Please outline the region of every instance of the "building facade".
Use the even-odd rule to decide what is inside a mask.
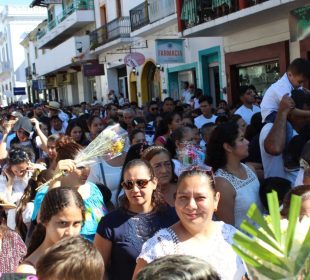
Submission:
[[[8,103],[16,101],[26,101],[27,97],[25,89],[26,88],[25,65],[25,58],[23,48],[20,44],[21,39],[39,23],[44,17],[44,10],[40,8],[31,9],[25,6],[4,6],[0,14],[0,94],[0,102],[1,106],[6,106]]]
[[[196,0],[177,0],[178,14],[178,29],[185,38],[214,36],[223,37],[224,42],[223,49],[227,82],[228,100],[235,104],[239,101],[238,89],[241,84],[253,84],[259,94],[263,95],[268,86],[279,78],[285,72],[289,62],[298,57],[309,59],[310,45],[309,33],[310,19],[310,8],[309,1],[305,0],[294,1],[290,0],[237,0],[212,1]]]

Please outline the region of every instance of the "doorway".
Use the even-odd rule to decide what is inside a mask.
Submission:
[[[137,77],[136,73],[131,72],[130,75],[130,102],[138,102],[137,91]]]
[[[213,104],[215,101],[215,104],[219,104],[220,98],[221,100],[220,93],[220,82],[219,71],[219,67],[218,63],[212,63],[214,64],[209,64],[209,79],[210,83],[209,84],[210,90],[210,94],[213,100]]]
[[[149,62],[146,62],[143,68],[141,78],[141,86],[142,100],[142,104],[145,104],[150,101],[154,99],[159,99],[160,101],[161,95],[161,81],[160,72],[156,67],[156,65],[151,61],[147,61]]]

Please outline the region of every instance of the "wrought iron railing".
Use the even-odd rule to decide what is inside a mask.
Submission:
[[[130,10],[130,17],[131,31],[134,31],[139,29],[149,24],[150,23],[149,19],[148,10],[148,2],[146,1],[144,2]]]
[[[90,36],[90,40],[91,48],[92,50],[98,47],[116,39],[121,38],[126,38],[130,37],[130,18],[128,17],[120,17],[110,22],[91,32]]]
[[[50,30],[54,28],[60,23],[73,13],[78,10],[94,10],[94,1],[92,0],[75,0],[70,4],[65,7],[62,12],[55,16],[54,19],[49,21],[47,25],[48,26],[48,30]],[[42,35],[42,36],[43,37],[45,34]]]
[[[184,29],[190,28],[200,24],[235,12],[245,8],[259,4],[269,0],[184,0],[182,5],[181,18],[184,24]]]
[[[31,69],[31,67],[29,66],[25,68],[25,74],[26,78],[31,78],[32,74]]]
[[[133,8],[130,12],[131,31],[137,30],[151,23],[155,22],[175,13],[176,13],[175,0],[148,0],[144,2]]]

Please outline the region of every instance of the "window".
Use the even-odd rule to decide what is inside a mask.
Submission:
[[[122,17],[122,11],[121,4],[121,0],[116,0],[116,17],[118,18]]]
[[[107,21],[106,13],[106,9],[105,5],[101,5],[103,6],[100,6],[100,20],[101,26],[102,26],[106,25]]]
[[[35,57],[37,60],[38,56],[38,49],[39,48],[35,47]]]

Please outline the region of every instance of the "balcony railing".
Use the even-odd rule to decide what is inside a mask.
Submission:
[[[107,43],[119,38],[129,38],[130,36],[130,18],[128,17],[122,17],[114,20],[108,23],[93,31],[90,35],[90,39],[91,49],[94,50],[94,49]]]
[[[148,25],[150,23],[149,19],[148,10],[148,3],[149,2],[145,1],[131,10],[130,11],[130,16],[131,30],[132,32],[141,28],[144,26]]]
[[[94,10],[94,4],[93,0],[75,0],[70,4],[60,13],[54,17],[54,19],[49,21],[47,25],[49,31],[50,30],[54,28],[60,23],[73,13],[79,10]],[[42,37],[46,34],[44,34],[40,37]]]
[[[240,10],[245,8],[259,4],[269,0],[185,0],[183,2],[182,9],[181,18],[184,24],[185,29],[204,23]]]
[[[151,23],[155,22],[173,14],[176,12],[175,0],[147,0],[134,8],[130,10],[130,14],[131,30],[132,32],[141,28]]]
[[[175,13],[176,13],[176,11],[175,0],[148,0],[148,7],[150,23],[160,20],[166,17]]]

